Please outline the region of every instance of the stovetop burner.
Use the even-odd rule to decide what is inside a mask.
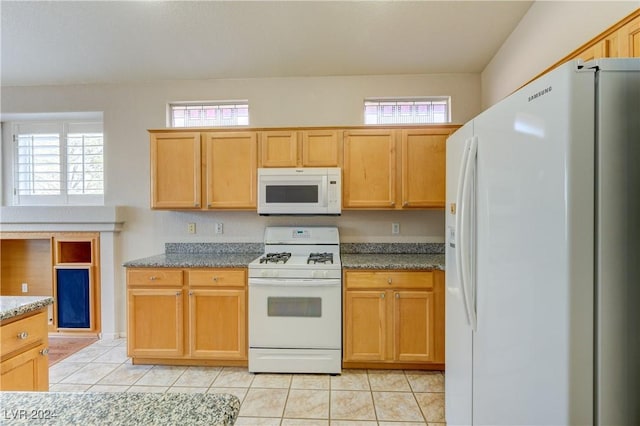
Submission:
[[[308,258],[307,260],[307,264],[314,263],[312,264],[321,263],[329,263],[333,264],[333,253],[329,253],[326,252],[322,253],[310,253]]]
[[[291,256],[291,253],[283,252],[279,252],[281,253],[268,253],[259,260],[260,264],[265,263],[283,263],[283,264],[287,262]]]

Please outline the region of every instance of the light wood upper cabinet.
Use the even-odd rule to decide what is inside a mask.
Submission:
[[[204,157],[204,184],[206,196],[206,207],[213,209],[256,209],[257,142],[256,133],[248,131],[246,132],[220,132],[203,133],[202,138]]]
[[[165,208],[188,209],[199,209],[201,205],[201,163],[200,132],[182,132],[180,133],[151,133],[150,138],[151,170],[151,207],[159,209]]]
[[[341,163],[342,146],[338,131],[329,129],[318,129],[316,130],[288,131],[266,131],[260,132],[260,148],[261,154],[260,167],[339,167]]]
[[[350,130],[344,132],[343,203],[343,208],[393,208],[396,204],[396,132],[392,130]]]
[[[445,204],[445,190],[446,140],[450,133],[451,129],[423,129],[419,130],[403,130],[401,141],[401,186],[402,208],[443,208]]]
[[[633,20],[625,25],[618,31],[619,45],[619,57],[627,57],[640,58],[640,15]]]
[[[338,131],[334,130],[308,130],[301,132],[302,136],[302,157],[301,166],[306,167],[339,167],[342,163],[342,148],[341,139]]]
[[[297,167],[297,156],[298,147],[297,149],[298,140],[296,131],[262,131],[260,135],[261,167]]]

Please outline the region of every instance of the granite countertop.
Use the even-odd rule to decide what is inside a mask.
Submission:
[[[364,254],[342,253],[341,258],[343,269],[432,269],[445,270],[445,255],[441,254],[409,253],[405,254],[391,253],[368,253]]]
[[[129,261],[123,264],[124,267],[152,268],[153,267],[178,268],[209,268],[232,267],[247,267],[249,263],[264,253],[166,253],[159,255]]]
[[[241,402],[236,396],[228,394],[144,393],[103,392],[87,393],[55,392],[0,392],[1,403],[0,417],[12,424],[45,425],[94,425],[98,424],[115,425],[233,425],[237,417]]]
[[[5,320],[34,311],[38,310],[51,304],[53,304],[53,298],[48,296],[0,296],[0,320]]]

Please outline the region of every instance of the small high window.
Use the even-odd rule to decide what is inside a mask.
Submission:
[[[191,103],[173,103],[169,105],[170,127],[182,128],[183,127],[214,127],[241,126],[249,124],[249,106],[247,101],[232,101],[230,102],[213,102]]]
[[[446,123],[450,122],[450,97],[428,97],[426,98],[377,98],[365,99],[364,104],[364,120],[365,124],[427,124]]]

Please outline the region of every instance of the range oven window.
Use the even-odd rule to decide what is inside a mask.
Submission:
[[[267,297],[267,303],[268,307],[267,314],[270,317],[310,317],[319,318],[322,314],[322,299],[319,297]]]
[[[317,203],[319,198],[319,185],[267,185],[265,189],[266,191],[266,203]]]

